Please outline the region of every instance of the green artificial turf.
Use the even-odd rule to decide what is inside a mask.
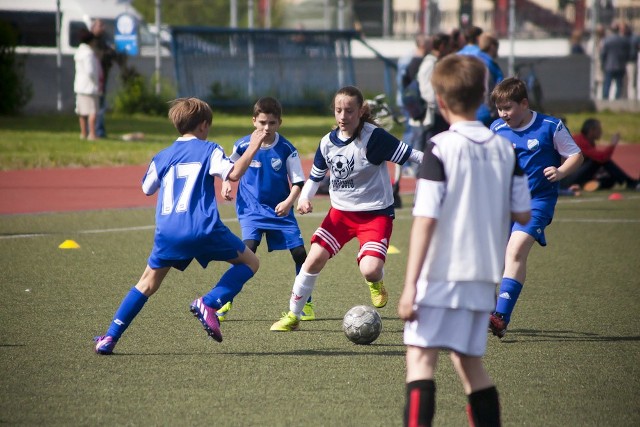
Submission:
[[[0,216],[0,425],[177,425],[272,426],[401,426],[405,396],[402,327],[395,310],[402,284],[411,223],[410,208],[399,209],[391,242],[401,253],[388,256],[385,282],[391,296],[388,306],[379,310],[383,320],[383,334],[369,347],[350,344],[341,331],[341,318],[351,306],[369,302],[368,290],[355,265],[357,245],[352,241],[323,271],[314,292],[318,321],[303,322],[300,332],[274,333],[268,328],[286,310],[295,270],[288,252],[267,252],[264,243],[258,250],[262,268],[237,297],[227,320],[222,324],[223,344],[209,339],[188,308],[194,298],[208,291],[227,266],[214,263],[204,270],[194,263],[183,274],[173,270],[121,339],[111,357],[94,355],[91,338],[105,331],[122,298],[143,272],[153,236],[153,208],[54,214]],[[622,201],[608,201],[606,191],[560,200],[553,223],[547,230],[548,247],[535,247],[530,256],[527,281],[506,337],[501,341],[490,335],[485,363],[500,392],[504,425],[567,426],[639,426],[638,397],[640,390],[640,194],[626,191]],[[464,426],[466,399],[446,353],[442,353],[437,375],[437,426]],[[326,199],[317,199],[315,214],[297,217],[307,243],[327,208]],[[227,224],[238,233],[231,204],[220,207]],[[58,249],[58,245],[68,238],[78,242],[80,249]],[[411,206],[411,196],[405,196],[405,206]]]

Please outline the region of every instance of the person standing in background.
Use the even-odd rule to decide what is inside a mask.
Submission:
[[[423,34],[418,34],[415,38],[415,47],[411,54],[401,57],[398,61],[397,82],[397,96],[396,103],[400,107],[405,119],[404,125],[405,127],[402,140],[409,146],[418,148],[422,142],[423,132],[421,121],[412,119],[402,103],[402,92],[417,76],[420,65],[424,57],[431,50],[431,38]],[[393,190],[394,198],[394,207],[399,208],[403,207],[399,192],[403,169],[405,169],[415,176],[415,172],[412,166],[402,166],[396,164],[395,169]]]
[[[614,23],[611,27],[612,33],[604,39],[600,53],[602,68],[604,73],[603,94],[603,100],[609,99],[609,94],[612,82],[614,82],[616,87],[614,99],[621,99],[623,92],[623,85],[626,73],[626,66],[629,58],[630,48],[630,40],[622,35],[623,29],[621,23]]]
[[[96,130],[96,117],[98,110],[102,76],[102,72],[100,63],[94,51],[96,40],[94,34],[85,28],[81,28],[79,35],[80,43],[74,55],[75,68],[74,87],[74,91],[76,95],[76,113],[79,117],[80,133],[80,138],[83,139],[93,140],[97,139]]]
[[[101,94],[99,100],[99,110],[96,117],[96,136],[104,139],[107,135],[104,120],[106,109],[106,91],[108,80],[108,75],[113,63],[117,60],[118,56],[114,48],[110,43],[108,39],[108,35],[105,31],[105,25],[102,20],[97,19],[92,22],[91,31],[96,39],[96,45],[95,50],[102,68],[103,78],[101,84]]]
[[[504,79],[504,75],[502,70],[496,60],[498,56],[499,40],[492,34],[488,33],[484,33],[479,36],[478,45],[481,51],[478,56],[483,61],[489,72],[485,100],[478,110],[477,115],[477,119],[481,121],[485,126],[489,127],[494,120],[498,118],[496,105],[490,102],[490,95],[496,85]]]
[[[427,110],[424,118],[422,122],[422,136],[420,144],[414,147],[419,151],[423,151],[425,144],[434,136],[448,129],[449,125],[440,112],[436,100],[435,92],[431,82],[431,78],[437,61],[450,53],[451,36],[440,32],[433,37],[431,51],[426,55],[421,64],[417,76],[419,83],[421,96],[427,104]]]

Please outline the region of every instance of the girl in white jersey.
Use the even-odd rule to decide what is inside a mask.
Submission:
[[[326,173],[330,171],[330,189],[331,208],[320,226],[313,235],[308,256],[295,280],[290,301],[290,311],[270,327],[272,331],[292,331],[298,329],[301,312],[308,297],[312,292],[319,274],[330,258],[337,254],[344,245],[354,238],[358,238],[360,245],[357,260],[361,273],[369,286],[372,304],[380,309],[387,304],[388,295],[383,283],[383,269],[392,229],[394,215],[392,186],[386,163],[390,161],[402,165],[408,160],[418,163],[422,161],[422,152],[413,149],[376,125],[359,89],[351,85],[338,90],[334,98],[334,111],[337,127],[322,138],[316,152],[310,176],[303,188],[296,208],[301,215],[312,212],[311,199],[315,194]]]

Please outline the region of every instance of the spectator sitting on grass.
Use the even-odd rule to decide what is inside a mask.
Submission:
[[[630,177],[611,159],[620,139],[620,134],[616,133],[612,136],[609,145],[598,147],[597,141],[602,137],[602,127],[599,120],[589,117],[583,124],[580,133],[572,135],[575,141],[581,150],[585,160],[576,172],[563,179],[561,184],[563,188],[569,188],[578,185],[586,191],[594,191],[600,189],[608,189],[617,184],[625,185],[630,189],[640,190],[639,181]]]

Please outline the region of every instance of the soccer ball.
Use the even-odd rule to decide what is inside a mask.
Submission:
[[[381,333],[382,327],[382,321],[380,315],[373,307],[364,305],[359,305],[351,308],[345,315],[343,321],[343,330],[347,338],[352,342],[356,344],[369,344],[375,341]]]

